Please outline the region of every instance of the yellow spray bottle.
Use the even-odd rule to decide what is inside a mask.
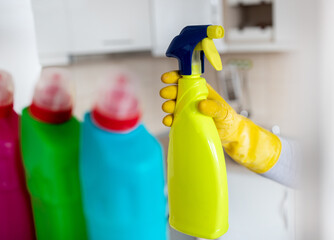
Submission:
[[[173,123],[170,133],[168,157],[168,187],[170,216],[169,221],[171,226],[175,229],[186,234],[207,239],[215,239],[226,233],[228,226],[228,197],[225,161],[221,142],[216,128],[213,119],[200,113],[197,107],[199,101],[207,98],[208,92],[205,79],[200,76],[204,71],[204,54],[216,70],[221,71],[222,65],[220,57],[212,39],[224,37],[224,30],[221,26],[206,25],[202,26],[189,26],[184,28],[179,35],[174,38],[166,52],[166,56],[177,58],[179,62],[179,66],[182,77],[178,83],[178,92]]]

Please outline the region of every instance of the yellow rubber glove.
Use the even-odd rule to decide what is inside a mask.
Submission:
[[[265,173],[275,165],[279,158],[281,150],[281,142],[279,138],[270,132],[258,126],[248,119],[236,113],[232,107],[228,105],[226,101],[208,84],[207,85],[209,92],[207,100],[203,100],[198,104],[198,108],[201,113],[206,115],[212,117],[216,125],[223,146],[227,154],[238,163],[257,173]],[[161,97],[169,100],[162,104],[162,108],[164,112],[169,113],[163,120],[163,124],[167,126],[171,126],[173,121],[173,113],[175,109],[175,103],[177,95],[177,83],[179,78],[182,78],[177,71],[173,71],[162,74],[161,81],[167,84],[175,84],[163,88],[160,92]]]

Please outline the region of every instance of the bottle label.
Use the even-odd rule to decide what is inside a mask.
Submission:
[[[0,140],[0,190],[11,190],[17,188],[18,188],[19,184],[17,173],[17,165],[16,160],[17,162],[16,156],[16,146],[15,141],[7,140]]]

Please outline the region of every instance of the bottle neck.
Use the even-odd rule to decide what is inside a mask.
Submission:
[[[190,80],[202,78],[201,75],[202,74],[195,74],[191,75],[182,75],[182,79],[189,79]]]
[[[35,118],[40,121],[47,123],[54,124],[58,124],[63,123],[69,120],[72,116],[72,108],[71,108],[64,110],[57,111],[53,111],[49,109],[43,108],[39,106],[33,102],[30,106],[29,109],[30,114]]]
[[[202,74],[202,68],[201,51],[199,50],[194,50],[192,56],[192,64],[191,62],[192,75],[198,75]]]
[[[13,103],[3,106],[0,106],[0,118],[5,118],[9,116],[13,110]]]
[[[137,114],[130,118],[126,119],[122,119],[122,120],[110,117],[105,115],[96,109],[95,108],[92,112],[91,116],[94,123],[98,126],[104,129],[116,132],[126,132],[130,131],[135,128],[138,124],[140,119],[140,114]]]

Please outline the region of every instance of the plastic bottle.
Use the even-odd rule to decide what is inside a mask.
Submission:
[[[178,92],[173,122],[170,132],[168,159],[168,186],[170,217],[169,221],[171,226],[177,230],[192,236],[209,239],[214,239],[224,234],[228,228],[228,198],[227,183],[224,154],[218,133],[214,123],[213,119],[200,113],[197,107],[199,101],[207,98],[208,92],[205,79],[200,76],[204,71],[204,54],[217,71],[222,69],[221,61],[212,39],[223,37],[224,31],[221,26],[189,26],[183,29],[180,34],[173,39],[166,53],[167,57],[174,57],[178,59],[182,77],[178,82]]]
[[[92,112],[86,114],[82,125],[81,140],[80,168],[85,214],[88,226],[89,238],[93,240],[106,239],[129,240],[133,239],[140,240],[165,240],[167,227],[166,202],[164,191],[163,158],[162,149],[159,143],[146,129],[140,121],[140,114],[138,102],[128,82],[129,75],[120,72],[107,79],[102,88],[95,106]]]
[[[19,136],[18,131],[19,125],[19,117],[13,109],[13,86],[12,79],[9,73],[0,70],[0,239],[9,240],[25,239],[30,240],[35,239],[35,234],[29,193],[26,188],[25,178],[24,174],[19,143]]]
[[[82,239],[86,239],[86,229],[82,207],[81,192],[79,178],[79,140],[80,126],[78,121],[71,115],[72,107],[72,99],[69,91],[68,82],[66,78],[66,72],[59,69],[47,69],[42,72],[41,78],[36,87],[32,104],[23,110],[21,125],[21,133],[22,151],[26,173],[28,186],[31,196],[37,237],[39,240]]]

